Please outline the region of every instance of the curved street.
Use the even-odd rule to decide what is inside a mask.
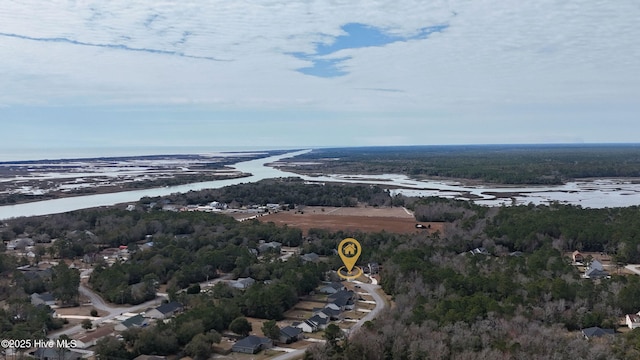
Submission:
[[[359,282],[355,282],[361,287],[361,290],[365,290],[374,298],[376,305],[374,309],[352,326],[347,335],[350,336],[358,330],[367,321],[373,320],[380,312],[386,308],[386,302],[377,291],[381,287],[376,284],[368,284]],[[304,354],[306,350],[307,347],[274,357],[271,360],[292,360],[301,358]]]
[[[79,286],[79,290],[80,294],[88,298],[94,308],[107,313],[108,314],[92,321],[94,326],[109,320],[111,320],[124,313],[131,312],[136,312],[160,305],[162,301],[166,298],[166,294],[162,294],[158,293],[156,298],[140,304],[131,306],[114,306],[104,301],[101,296],[85,285],[81,282]],[[50,334],[50,338],[55,339],[64,334],[68,336],[83,331],[81,325],[78,325]],[[203,287],[211,286],[221,281],[227,280],[231,278],[231,274],[225,274],[222,276],[199,284]]]

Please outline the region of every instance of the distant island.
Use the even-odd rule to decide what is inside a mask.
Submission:
[[[244,161],[285,153],[287,151],[273,151],[221,153],[217,155],[156,155],[113,157],[104,157],[0,162],[0,206],[85,195],[111,193],[132,190],[137,190],[187,184],[199,182],[246,177],[252,175],[236,171],[231,165]]]

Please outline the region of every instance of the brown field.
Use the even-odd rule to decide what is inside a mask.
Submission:
[[[334,231],[340,230],[349,231],[376,232],[383,231],[395,233],[443,232],[443,223],[417,222],[412,214],[407,213],[403,208],[377,208],[369,207],[347,208],[315,207],[305,207],[300,211],[288,211],[265,215],[257,218],[263,222],[273,222],[280,225],[285,225],[302,229],[305,234],[312,228],[319,228]],[[430,225],[430,229],[416,229],[416,224]]]

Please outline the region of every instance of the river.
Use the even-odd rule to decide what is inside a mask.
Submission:
[[[557,186],[499,187],[482,185],[476,186],[466,186],[456,182],[434,181],[421,181],[410,179],[403,175],[326,175],[317,177],[303,176],[269,167],[264,165],[284,159],[297,156],[312,150],[305,150],[237,163],[233,167],[240,171],[253,174],[248,177],[204,182],[168,187],[103,194],[79,196],[0,207],[0,220],[14,217],[43,215],[59,213],[94,207],[115,205],[120,203],[135,202],[146,196],[152,197],[221,187],[243,183],[256,182],[267,178],[288,177],[300,177],[305,180],[319,182],[343,182],[373,184],[390,187],[392,196],[399,193],[409,196],[436,196],[474,201],[479,204],[490,206],[532,204],[547,204],[554,201],[567,204],[579,205],[586,208],[622,207],[640,205],[640,183],[627,179],[600,179],[576,181]]]
[[[135,202],[144,197],[164,196],[175,193],[181,193],[206,189],[214,189],[237,184],[255,182],[269,178],[296,176],[296,174],[281,171],[264,165],[265,164],[306,153],[311,150],[305,150],[237,163],[233,167],[239,171],[253,175],[241,178],[218,180],[166,187],[101,194],[76,196],[72,197],[5,206],[0,206],[0,220],[16,217],[29,216],[36,216],[60,213],[88,208],[113,205],[122,203]]]

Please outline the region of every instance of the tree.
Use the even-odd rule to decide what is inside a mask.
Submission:
[[[229,326],[229,330],[230,330],[235,333],[244,336],[248,336],[249,334],[252,330],[252,326],[245,317],[238,317],[233,320]]]
[[[119,340],[112,336],[102,338],[97,342],[95,350],[96,357],[101,360],[127,360],[132,358],[131,354],[126,350],[125,343]]]
[[[78,270],[69,268],[62,260],[59,264],[53,267],[52,281],[53,295],[64,304],[68,304],[77,299],[79,293],[80,275]]]
[[[203,360],[209,358],[212,351],[211,347],[213,343],[219,343],[221,339],[220,335],[214,331],[206,334],[198,334],[186,345],[185,349],[185,353],[190,356],[196,360]]]
[[[338,341],[344,337],[344,333],[343,332],[338,326],[332,323],[328,325],[325,331],[324,337],[330,345],[335,349],[338,345]]]
[[[92,321],[89,319],[84,319],[82,322],[82,328],[87,330],[92,328],[93,326]]]
[[[265,322],[264,322],[261,329],[264,335],[269,338],[273,340],[277,340],[280,336],[280,329],[277,325],[275,320],[270,320]]]

